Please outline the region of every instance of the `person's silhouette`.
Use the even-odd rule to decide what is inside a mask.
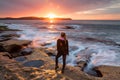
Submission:
[[[63,66],[61,72],[64,73],[64,71],[66,64],[66,55],[69,55],[68,40],[66,39],[66,35],[63,31],[61,34],[61,36],[57,41],[57,50],[58,52],[56,56],[56,63],[55,68],[56,72],[58,67],[59,69],[58,63],[58,59],[61,55],[63,59]]]

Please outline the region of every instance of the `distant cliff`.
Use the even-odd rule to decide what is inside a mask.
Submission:
[[[0,20],[48,20],[50,18],[44,17],[24,17],[14,18],[10,17],[6,17],[4,18],[0,18]],[[70,18],[53,18],[56,20],[73,20]]]

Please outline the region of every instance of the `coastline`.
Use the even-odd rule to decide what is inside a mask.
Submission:
[[[15,79],[22,80],[26,80],[30,79],[37,80],[47,80],[45,79],[54,80],[86,80],[111,80],[116,79],[114,80],[119,80],[120,72],[120,67],[108,66],[97,67],[97,69],[101,72],[103,76],[101,77],[94,77],[89,75],[82,71],[81,70],[83,67],[84,63],[81,63],[82,66],[80,67],[75,67],[67,66],[64,74],[61,74],[59,70],[58,73],[55,73],[54,68],[54,63],[53,59],[50,58],[45,51],[47,50],[42,48],[32,48],[32,52],[30,54],[24,55],[18,54],[20,55],[15,56],[11,59],[9,59],[9,54],[13,52],[9,51],[10,47],[11,48],[10,44],[16,44],[20,46],[16,46],[22,48],[18,51],[15,51],[15,54],[19,53],[22,49],[23,46],[28,46],[31,42],[32,41],[27,41],[14,39],[15,35],[9,36],[7,36],[7,37],[11,37],[10,39],[5,41],[3,39],[0,43],[2,44],[0,46],[2,46],[7,49],[6,50],[0,51],[0,71],[0,79],[3,80],[9,79],[10,80],[17,80]],[[22,64],[31,61],[33,60],[38,60],[43,61],[43,63],[39,68],[33,67],[26,67]],[[21,62],[14,60],[18,57],[26,57],[24,58],[26,59]],[[111,72],[115,70],[115,72],[113,73]],[[4,38],[6,38],[6,37],[5,35]],[[2,33],[4,33],[3,30]],[[4,44],[5,44],[4,47],[3,44]],[[8,50],[7,52],[5,51]],[[60,66],[61,68],[61,63]],[[5,29],[4,31],[6,31]],[[15,34],[14,32],[13,34]],[[7,46],[8,48],[6,48]],[[7,45],[6,44],[7,42]],[[14,47],[13,48],[14,50]]]

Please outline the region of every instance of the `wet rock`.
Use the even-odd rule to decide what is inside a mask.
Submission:
[[[47,29],[47,26],[35,25],[40,29]]]
[[[21,40],[11,39],[13,40],[3,41],[5,42],[0,42],[2,44],[4,45],[2,46],[6,46],[14,44],[18,45],[23,46],[27,45],[31,43],[31,41],[27,40]]]
[[[26,57],[22,56],[20,57],[15,58],[16,61],[21,62],[25,61],[26,59]]]
[[[99,70],[95,68],[92,69],[96,72],[98,78],[99,77],[103,77],[103,76],[100,70]]]
[[[0,47],[2,47],[4,51],[9,52],[12,57],[14,57],[21,56],[20,52],[23,46],[26,46],[31,43],[31,41],[23,40],[10,40],[1,42],[0,43],[2,46]]]
[[[23,55],[28,55],[32,53],[33,51],[33,49],[31,48],[26,48],[22,49],[23,50],[19,53]]]
[[[5,56],[11,59],[13,57],[7,52],[0,52],[0,55]]]
[[[9,37],[5,38],[7,37],[0,37],[0,42],[5,41],[12,39],[11,37],[7,38]]]
[[[7,26],[0,26],[0,31],[8,30]]]
[[[18,31],[3,31],[5,32],[1,32],[0,36],[3,37],[8,37],[19,36],[16,32]]]
[[[18,52],[22,49],[22,46],[27,45],[31,43],[31,41],[23,40],[7,40],[9,41],[0,42],[1,45],[2,43],[2,45],[5,50],[6,51],[11,53]]]
[[[111,40],[107,40],[94,38],[89,37],[84,39],[87,41],[99,42],[109,45],[113,45],[120,46],[120,44],[118,44],[115,42]]]
[[[101,72],[99,72],[101,71],[93,67],[88,65],[88,62],[87,62],[83,65],[82,70],[83,71],[88,74],[92,76],[98,77],[102,77],[103,76]]]
[[[95,68],[95,69],[100,71],[103,76],[104,80],[119,80],[120,78],[120,67],[118,66],[119,67],[115,66],[99,66]]]
[[[88,61],[92,56],[93,55],[97,54],[97,51],[93,49],[91,49],[87,47],[86,48],[82,50],[76,55],[77,61],[78,62],[82,60],[84,61]]]
[[[47,51],[45,52],[50,56],[55,56],[55,54],[51,52]]]
[[[21,56],[23,56],[19,53],[11,53],[9,54],[13,57],[10,59],[15,58]]]
[[[92,76],[98,77],[102,77],[103,76],[101,72],[100,71],[93,68],[92,68],[88,70],[86,70],[85,67],[83,71]]]
[[[86,48],[80,51],[82,52],[76,56],[77,58],[77,66],[82,68],[81,69],[81,70],[88,74],[92,76],[98,77],[102,77],[102,75],[100,71],[95,69],[93,66],[94,65],[88,65],[93,54],[96,54],[96,51],[93,50],[88,48],[89,47]],[[84,61],[81,61],[82,60]]]
[[[73,51],[77,50],[79,48],[76,46],[70,46],[69,49],[70,52]]]
[[[11,53],[15,53],[19,52],[22,48],[22,46],[15,44],[13,44],[11,45],[3,47],[5,48],[7,52]]]
[[[13,29],[9,29],[8,26],[1,25],[0,27],[0,31],[19,31],[21,30]]]
[[[55,49],[51,48],[53,49],[49,48],[44,50],[47,55],[52,56],[56,56],[57,53]]]
[[[26,62],[23,64],[23,65],[27,67],[35,67],[39,68],[40,66],[44,65],[44,61],[40,60],[34,60]]]
[[[48,51],[46,51],[44,52],[48,54],[46,55],[52,56],[56,56],[56,54],[52,52]]]
[[[20,37],[20,35],[14,34],[3,34],[5,35],[1,35],[1,37]]]
[[[5,50],[2,44],[0,44],[0,52],[5,52]]]
[[[51,45],[51,43],[45,43],[41,44],[41,46],[44,46]]]
[[[80,67],[82,69],[86,64],[86,62],[84,61],[81,61],[77,62],[77,67]]]
[[[76,29],[72,26],[65,26],[64,30],[65,29]]]

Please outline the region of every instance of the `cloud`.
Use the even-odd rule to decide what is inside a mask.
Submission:
[[[115,13],[119,13],[118,6],[116,6],[114,5],[118,3],[119,1],[120,3],[120,0],[0,0],[0,16],[10,16],[16,14],[16,15],[22,13],[21,15],[26,15],[39,14],[41,15],[51,11],[56,12],[62,14],[69,14],[77,12],[75,13],[79,14],[84,13],[84,14],[101,13],[113,13],[111,12]],[[113,4],[114,6],[112,6]],[[112,7],[109,7],[110,6]],[[108,7],[110,8],[107,8]]]
[[[77,14],[93,14],[91,15],[100,14],[120,14],[120,3],[117,3],[106,7],[94,9],[85,11],[75,12]]]
[[[6,11],[4,10],[9,11],[14,10],[12,11],[18,10],[22,10],[29,9],[27,10],[32,9],[34,8],[39,6],[38,5],[44,6],[42,4],[44,1],[42,0],[39,1],[43,2],[41,3],[38,2],[38,3],[33,0],[0,0],[0,10],[2,11]]]

